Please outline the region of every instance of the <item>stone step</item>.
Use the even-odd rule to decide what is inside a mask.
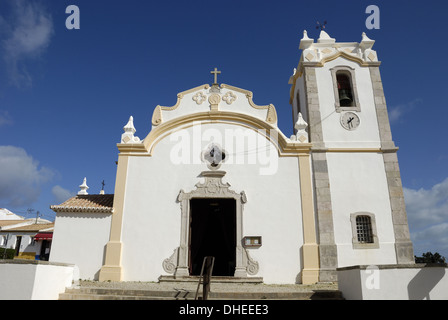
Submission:
[[[62,300],[194,300],[196,291],[182,290],[132,290],[108,288],[96,288],[92,287],[86,288],[68,288],[65,293],[60,294],[59,299]],[[344,300],[341,292],[337,290],[317,290],[313,291],[299,291],[295,292],[267,291],[248,292],[240,291],[226,291],[222,292],[218,291],[209,293],[209,300]],[[202,295],[201,289],[198,296]]]

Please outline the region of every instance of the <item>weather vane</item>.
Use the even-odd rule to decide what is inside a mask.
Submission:
[[[104,179],[101,184],[102,184],[102,190],[104,190],[104,188],[105,184]]]
[[[322,25],[318,20],[317,23],[316,29],[320,29],[322,32],[325,28],[325,26],[327,23],[326,19]]]

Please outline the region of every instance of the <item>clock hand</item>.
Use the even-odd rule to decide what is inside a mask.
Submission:
[[[353,127],[352,121],[355,119],[352,117],[348,119],[347,123],[350,128]]]

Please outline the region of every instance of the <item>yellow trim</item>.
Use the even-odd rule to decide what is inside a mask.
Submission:
[[[117,144],[118,150],[126,155],[132,155],[151,156],[157,143],[174,130],[195,125],[197,121],[202,124],[207,123],[229,123],[241,126],[255,130],[266,130],[269,140],[271,135],[268,133],[275,131],[278,136],[278,142],[271,140],[277,148],[280,156],[297,156],[301,154],[309,154],[312,145],[308,143],[299,143],[290,141],[278,128],[264,121],[252,116],[245,114],[226,111],[218,112],[203,112],[186,115],[163,123],[152,130],[143,141],[143,143],[137,144]]]
[[[162,118],[162,111],[171,111],[176,110],[179,106],[182,99],[185,95],[199,90],[205,89],[209,89],[211,87],[207,84],[202,85],[182,92],[177,94],[177,101],[175,105],[171,107],[166,107],[158,105],[155,109],[153,113],[152,119],[152,123],[155,127],[156,126],[162,123],[163,119]]]
[[[276,123],[278,119],[276,111],[275,106],[271,104],[263,106],[257,105],[253,102],[253,92],[226,84],[221,84],[221,88],[224,88],[235,91],[245,94],[247,99],[248,99],[249,104],[255,109],[262,110],[268,110],[267,118],[266,119],[267,122],[272,124]]]
[[[124,200],[126,188],[127,175],[128,171],[129,157],[121,155],[119,158],[118,163],[116,180],[114,198],[114,212],[112,216],[110,234],[110,239],[106,246],[105,262],[99,273],[99,281],[122,281],[122,268],[121,264],[122,252],[122,246],[121,237],[123,220],[124,204]]]
[[[35,260],[35,256],[38,254],[35,252],[19,252],[18,256],[14,257],[14,259],[20,259],[31,260]]]
[[[376,65],[376,66],[380,64],[380,62],[367,62],[360,58],[344,51],[339,51],[334,54],[323,58],[318,62],[309,62],[309,64],[313,64],[313,66],[319,67],[323,67],[326,63],[336,59],[342,56],[343,57],[347,59],[355,62],[359,64],[360,66],[365,67]]]
[[[362,67],[379,66],[382,62],[367,62],[360,58],[344,51],[337,51],[336,53],[327,57],[322,58],[319,62],[304,62],[302,58],[300,61],[296,72],[293,78],[293,82],[290,94],[290,105],[293,102],[296,83],[297,78],[303,76],[303,70],[305,66],[314,67],[323,67],[326,63],[334,60],[340,57],[342,57],[357,63]]]
[[[312,152],[317,152],[336,153],[382,153],[395,152],[399,149],[397,148],[390,149],[376,148],[359,148],[354,147],[350,148],[333,148],[317,149],[313,149]]]
[[[303,156],[299,156],[300,189],[301,195],[302,215],[303,227],[304,243],[302,249],[303,264],[302,277],[302,284],[313,284],[319,282],[319,249],[316,238],[317,239],[315,223],[315,216],[313,194],[310,159],[309,155]]]
[[[325,150],[325,152],[340,153],[381,153],[384,151],[380,148],[329,148]]]

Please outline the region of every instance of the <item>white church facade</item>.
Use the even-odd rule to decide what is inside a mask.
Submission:
[[[114,195],[89,195],[85,182],[79,195],[53,207],[56,217],[50,261],[77,264],[81,278],[103,281],[157,281],[162,278],[183,279],[199,275],[204,256],[215,256],[214,276],[270,283],[311,283],[337,281],[337,268],[355,265],[388,265],[414,263],[395,144],[392,139],[380,74],[377,53],[372,49],[374,42],[364,34],[360,43],[338,43],[322,30],[317,43],[305,33],[300,45],[303,54],[290,82],[295,135],[286,137],[277,126],[277,114],[274,105],[254,105],[252,92],[226,84],[218,84],[216,68],[214,83],[202,85],[178,94],[176,104],[171,107],[157,106],[153,112],[152,127],[144,139],[138,138],[131,117],[117,146],[119,153]]]

